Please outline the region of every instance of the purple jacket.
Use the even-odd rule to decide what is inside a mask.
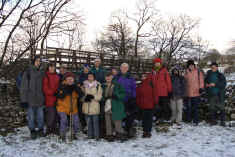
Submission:
[[[128,73],[124,75],[122,74],[118,74],[117,78],[116,79],[117,82],[123,86],[126,92],[126,95],[124,99],[124,102],[126,102],[130,99],[132,98],[136,98],[136,83],[135,79],[131,77],[129,73]]]

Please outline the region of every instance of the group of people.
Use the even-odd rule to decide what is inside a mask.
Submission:
[[[224,106],[224,95],[226,83],[224,75],[219,72],[217,63],[212,63],[211,68],[205,76],[196,66],[193,60],[187,61],[187,67],[183,74],[181,69],[178,67],[173,68],[170,74],[160,58],[153,59],[153,68],[151,72],[142,74],[141,79],[141,83],[137,84],[135,79],[131,75],[129,71],[129,65],[125,63],[120,64],[120,71],[114,68],[108,71],[101,66],[101,60],[98,58],[94,60],[94,66],[84,65],[82,70],[78,73],[68,72],[64,66],[60,66],[60,73],[56,74],[56,66],[49,62],[46,72],[40,70],[41,61],[39,56],[36,56],[31,65],[24,71],[20,88],[21,106],[27,109],[27,115],[28,125],[32,140],[50,134],[58,134],[63,141],[66,141],[66,133],[69,126],[72,131],[74,139],[77,139],[79,129],[86,133],[88,139],[97,139],[104,138],[109,141],[120,140],[126,140],[135,136],[134,121],[141,111],[141,117],[143,129],[143,138],[150,138],[154,116],[160,121],[169,121],[178,125],[182,123],[183,107],[183,103],[186,97],[186,121],[197,125],[199,121],[198,116],[198,105],[200,102],[200,94],[203,90],[207,92],[210,104],[210,124],[217,124],[217,114],[220,114],[221,125],[224,125],[224,119],[225,115]],[[46,124],[46,132],[44,129],[44,121]]]

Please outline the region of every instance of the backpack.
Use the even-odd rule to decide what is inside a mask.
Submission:
[[[26,77],[27,75],[28,84],[30,81],[30,72],[28,68],[24,70],[19,73],[16,79],[16,86],[19,91],[20,91],[22,80],[24,74],[26,71]]]

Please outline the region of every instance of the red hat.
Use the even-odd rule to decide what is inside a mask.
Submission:
[[[162,63],[162,60],[159,58],[155,58],[153,61],[153,63]]]
[[[71,77],[75,78],[75,76],[72,72],[68,72],[64,75],[64,79],[68,78],[66,77]]]

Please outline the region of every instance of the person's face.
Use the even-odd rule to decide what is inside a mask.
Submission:
[[[49,66],[49,70],[48,68],[49,72],[50,73],[55,73],[55,66]]]
[[[146,74],[142,74],[141,79],[142,81],[146,79],[147,78]]]
[[[37,67],[39,67],[41,63],[40,58],[37,58],[35,61],[34,65]]]
[[[95,67],[99,67],[101,63],[100,61],[95,61]]]
[[[60,69],[60,73],[63,74],[65,74],[66,71],[65,68],[61,67]]]
[[[113,78],[113,76],[111,74],[110,76],[106,76],[106,78],[105,78],[107,83],[111,83]]]
[[[88,77],[88,81],[92,82],[93,80],[94,82],[94,75],[93,74],[89,74]]]
[[[112,69],[112,73],[114,76],[118,74],[117,70],[116,69]]]
[[[211,69],[214,73],[215,72],[218,70],[218,67],[214,65],[212,67],[211,65]]]
[[[156,67],[160,67],[161,65],[161,63],[157,62],[153,65]]]
[[[88,73],[89,71],[89,69],[85,67],[84,69],[84,73]]]
[[[192,70],[195,68],[195,65],[189,65],[189,69]]]
[[[124,74],[128,72],[129,68],[128,66],[121,66],[120,69],[122,74]]]
[[[68,85],[73,85],[74,83],[74,78],[72,77],[68,77],[67,76],[66,81]]]

